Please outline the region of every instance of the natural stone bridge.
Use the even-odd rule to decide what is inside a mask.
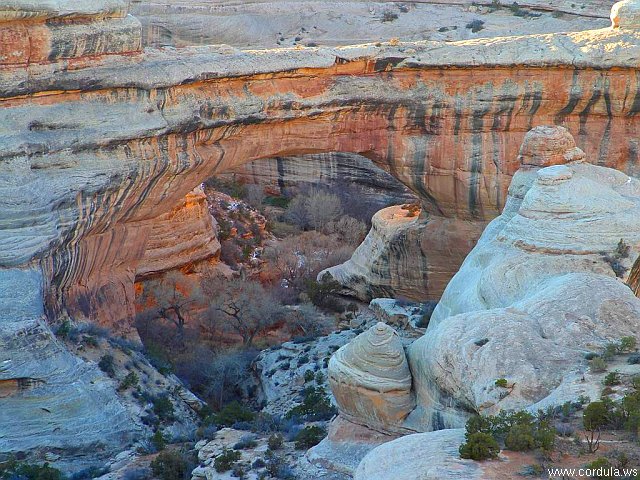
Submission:
[[[421,198],[425,214],[483,223],[499,214],[512,175],[520,167],[517,152],[526,131],[539,124],[565,124],[589,159],[636,174],[638,158],[638,113],[640,109],[640,35],[631,19],[617,28],[577,33],[491,39],[444,44],[435,42],[239,52],[229,47],[141,50],[139,23],[128,15],[125,0],[100,0],[82,8],[67,0],[0,1],[0,380],[34,378],[37,387],[0,399],[0,451],[64,445],[82,430],[78,444],[121,442],[133,429],[115,395],[94,368],[72,356],[54,341],[43,319],[64,315],[106,323],[126,331],[133,315],[134,281],[155,219],[175,207],[199,182],[239,164],[261,158],[335,151],[363,154],[398,178]],[[43,409],[53,413],[44,419],[36,413]]]

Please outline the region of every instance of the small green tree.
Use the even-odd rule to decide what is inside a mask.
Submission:
[[[599,444],[602,428],[607,425],[609,418],[609,412],[606,406],[602,401],[590,403],[585,409],[583,413],[583,423],[586,433],[586,438],[588,445],[589,453],[595,453],[599,448]]]
[[[189,472],[189,465],[185,458],[177,452],[162,451],[150,465],[154,476],[162,480],[182,480],[186,478]]]
[[[637,341],[635,337],[631,336],[625,336],[620,339],[619,349],[622,353],[626,353],[635,351],[637,343]]]
[[[298,450],[305,450],[310,448],[318,444],[326,435],[326,431],[324,428],[317,426],[307,426],[299,432],[295,439],[295,448]]]
[[[466,442],[460,446],[459,451],[461,458],[470,459],[479,461],[496,458],[500,451],[497,441],[490,434],[478,432],[467,436]]]
[[[526,451],[534,449],[536,446],[536,442],[534,436],[534,430],[532,424],[516,424],[510,429],[505,438],[505,446],[508,450],[517,451]]]
[[[225,449],[223,452],[214,459],[214,467],[217,472],[220,473],[228,471],[232,469],[236,463],[241,457],[241,452],[234,450]]]

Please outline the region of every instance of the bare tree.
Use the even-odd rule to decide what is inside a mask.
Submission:
[[[310,226],[316,230],[323,231],[329,222],[337,220],[343,213],[342,203],[338,195],[320,190],[312,189],[307,196],[305,200],[305,206],[306,212]]]
[[[296,330],[300,332],[305,336],[317,337],[321,335],[326,334],[335,327],[334,323],[328,318],[317,308],[312,304],[308,303],[304,303],[294,310],[293,310],[289,318],[289,325],[294,334]]]
[[[259,185],[252,184],[246,186],[246,192],[245,201],[252,207],[257,209],[261,207],[265,197],[264,188]]]
[[[306,280],[315,279],[320,271],[328,267],[342,263],[351,257],[354,248],[342,245],[334,236],[329,236],[316,232],[305,232],[295,237],[291,237],[266,247],[263,256],[267,263],[265,268],[272,269],[271,276],[282,278],[285,282],[287,287],[296,289],[300,291],[304,290]]]
[[[219,325],[223,331],[239,334],[245,347],[252,346],[255,337],[272,327],[279,321],[284,319],[285,313],[283,307],[271,292],[258,282],[241,279],[235,279],[227,282],[221,282],[216,286],[210,286],[206,289],[212,293],[208,315],[210,324]]]
[[[306,197],[302,195],[292,198],[285,212],[284,217],[287,222],[297,226],[301,229],[305,229],[308,225],[308,221],[307,210],[305,205]]]
[[[187,285],[184,279],[176,272],[170,272],[161,278],[145,282],[144,291],[141,297],[141,303],[148,306],[137,317],[137,321],[165,320],[173,324],[176,328],[180,337],[184,336],[185,327],[189,316],[188,309],[198,302],[202,302],[203,298],[199,287],[195,284]]]
[[[347,245],[358,246],[363,241],[368,231],[367,225],[359,220],[348,215],[345,215],[336,220],[329,222],[325,228],[326,233],[333,234],[337,234]]]

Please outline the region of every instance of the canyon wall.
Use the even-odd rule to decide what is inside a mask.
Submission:
[[[327,269],[319,274],[320,279],[327,274],[344,286],[347,293],[365,301],[380,297],[403,298],[418,301],[438,300],[452,276],[458,270],[466,255],[473,248],[487,222],[444,217],[436,215],[413,213],[404,206],[392,206],[379,211],[373,216],[371,229],[365,239],[347,262]]]
[[[9,395],[0,399],[0,422],[3,426],[2,449],[30,450],[59,445],[90,449],[102,438],[106,450],[136,434],[136,425],[124,411],[111,387],[101,387],[104,377],[95,366],[69,354],[54,338],[47,323],[69,314],[112,326],[118,333],[131,333],[133,282],[147,248],[154,221],[172,211],[202,180],[252,160],[328,152],[349,152],[365,156],[397,178],[420,198],[424,215],[483,222],[499,215],[511,178],[520,165],[516,154],[526,131],[542,123],[567,125],[592,162],[636,174],[640,78],[637,69],[640,35],[628,22],[615,29],[454,42],[389,43],[339,48],[301,48],[243,52],[225,47],[140,50],[140,26],[119,0],[100,0],[79,8],[66,0],[21,2],[0,1],[0,231],[0,341],[3,366],[0,379],[6,385],[29,379],[28,385],[45,386],[25,390],[7,388]],[[99,425],[80,437],[71,416],[85,425]]]
[[[331,152],[320,154],[258,160],[238,166],[222,176],[230,176],[247,183],[262,185],[271,192],[287,193],[296,192],[312,186],[330,190],[340,195],[346,208],[351,215],[355,215],[353,205],[359,218],[369,221],[373,213],[390,205],[415,202],[417,197],[405,186],[388,173],[375,165],[368,159],[359,155],[340,152]]]

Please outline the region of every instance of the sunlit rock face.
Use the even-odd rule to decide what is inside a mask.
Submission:
[[[6,267],[22,265],[36,259],[46,263],[51,289],[46,292],[50,312],[63,310],[66,295],[76,298],[68,303],[99,305],[95,298],[128,298],[138,261],[144,254],[142,225],[174,208],[195,185],[212,175],[255,159],[318,152],[352,152],[364,155],[399,179],[421,198],[424,214],[486,222],[502,208],[510,178],[519,165],[515,155],[525,131],[539,122],[562,122],[577,133],[577,142],[592,161],[632,170],[636,140],[625,132],[635,128],[634,104],[624,92],[637,90],[634,62],[638,42],[634,30],[614,29],[586,33],[509,38],[447,44],[435,43],[241,53],[213,48],[153,51],[135,55],[104,55],[77,69],[55,63],[2,70],[0,76],[2,152],[1,199],[4,220],[0,232],[0,263]],[[102,268],[103,285],[85,281],[82,264],[112,264],[111,271]],[[91,315],[111,321],[111,314],[91,308]],[[91,258],[90,251],[113,256],[107,261]],[[122,329],[127,321],[124,316],[113,320]]]
[[[329,365],[329,382],[341,415],[371,428],[388,432],[398,432],[404,419],[415,406],[415,399],[411,390],[411,375],[402,344],[394,329],[383,323],[378,323],[337,351],[331,358]]]
[[[206,194],[198,187],[185,196],[183,200],[170,211],[151,221],[151,230],[145,246],[145,253],[138,265],[136,276],[139,279],[152,275],[191,265],[218,256],[220,252],[220,243],[216,236],[217,227],[215,219],[210,214]]]
[[[611,0],[582,0],[576,3],[570,0],[525,0],[517,3],[524,8],[537,8],[533,15],[514,16],[507,7],[512,3],[503,2],[504,8],[496,10],[492,1],[426,0],[403,2],[384,1],[369,2],[337,0],[290,0],[238,2],[231,0],[132,0],[132,13],[142,21],[145,44],[151,46],[170,46],[181,47],[189,45],[227,44],[243,48],[272,48],[302,45],[350,45],[381,42],[400,36],[404,41],[418,41],[426,39],[445,41],[455,41],[473,38],[572,31],[607,27]],[[483,20],[482,30],[473,31],[465,26],[477,19]]]
[[[435,310],[425,336],[411,346],[408,353],[420,410],[428,418],[441,413],[444,419],[454,410],[494,414],[501,409],[541,408],[577,398],[581,394],[596,398],[599,384],[583,380],[589,369],[584,355],[624,336],[637,336],[640,326],[640,301],[624,282],[640,250],[640,182],[618,171],[578,161],[544,168],[531,167],[520,170],[514,178],[503,214],[491,223],[448,286]],[[529,135],[532,140],[546,132],[537,129]],[[507,379],[507,388],[494,385],[501,378]],[[621,238],[628,248],[619,246]],[[522,152],[527,151],[526,139]]]
[[[640,28],[640,3],[636,0],[623,0],[613,5],[611,13],[612,28]]]

